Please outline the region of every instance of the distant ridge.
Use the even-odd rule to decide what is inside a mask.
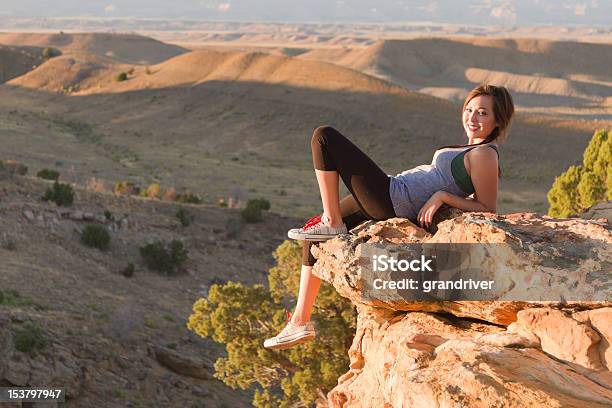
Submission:
[[[10,83],[34,89],[41,89],[57,92],[69,86],[78,86],[78,92],[86,93],[111,92],[122,92],[131,90],[161,88],[197,84],[210,81],[229,81],[277,84],[323,90],[344,90],[353,92],[374,93],[412,94],[410,91],[379,78],[344,67],[325,62],[304,60],[292,57],[255,52],[196,50],[173,57],[159,64],[145,67],[120,64],[109,64],[99,57],[79,60],[66,56],[55,58],[43,65]],[[128,80],[119,82],[115,78],[118,72],[127,70],[133,68]]]
[[[0,44],[24,46],[55,47],[63,52],[78,55],[88,54],[106,58],[117,62],[137,64],[155,64],[185,52],[184,48],[174,45],[164,43],[149,37],[133,34],[105,33],[58,33],[0,33]]]
[[[382,40],[369,47],[346,50],[317,49],[301,54],[298,58],[326,60],[373,75],[409,89],[453,100],[460,101],[474,85],[484,82],[506,86],[517,94],[519,103],[531,106],[537,98],[539,105],[546,97],[549,104],[588,105],[594,102],[606,106],[605,98],[612,93],[612,82],[609,75],[610,68],[609,57],[612,53],[612,44],[602,44],[522,38],[514,39],[470,38],[458,37],[454,38],[427,38],[404,40]]]

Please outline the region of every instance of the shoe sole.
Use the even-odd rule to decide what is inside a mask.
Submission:
[[[347,233],[337,234],[308,234],[289,231],[287,235],[290,239],[297,240],[303,240],[308,241],[321,242],[329,240],[339,235],[345,234]]]
[[[300,334],[292,336],[287,336],[288,340],[285,340],[276,344],[265,348],[269,349],[276,349],[274,350],[284,349],[313,340],[316,336],[316,333],[312,332],[305,335]]]

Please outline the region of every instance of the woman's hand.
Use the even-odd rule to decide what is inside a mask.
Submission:
[[[444,204],[443,197],[446,192],[438,191],[431,196],[428,200],[421,208],[417,217],[417,221],[418,221],[421,227],[427,228],[432,223],[433,217],[437,210]]]

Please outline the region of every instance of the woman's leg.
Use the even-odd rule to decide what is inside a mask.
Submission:
[[[294,312],[291,317],[291,322],[296,325],[304,324],[310,320],[311,312],[321,283],[321,279],[312,274],[312,266],[308,265],[302,265],[301,268],[299,292]]]
[[[323,205],[324,213],[330,221],[331,227],[339,224],[342,216],[340,208],[338,179],[341,178],[353,196],[362,212],[370,219],[380,220],[390,218],[395,216],[389,193],[389,178],[374,161],[337,130],[329,126],[322,126],[315,129],[311,141],[311,146],[313,161]]]
[[[349,230],[367,219],[387,219],[395,216],[389,193],[389,177],[364,153],[337,130],[328,126],[321,126],[314,131],[311,141],[312,156],[324,210],[332,227],[344,223]],[[309,241],[302,241],[303,256],[298,297],[291,321],[298,326],[310,320],[311,311],[322,280],[312,274],[312,267],[316,260],[311,254],[310,249],[313,243]],[[339,201],[339,180],[340,176],[351,194]]]
[[[321,279],[312,274],[312,268],[316,260],[310,251],[313,242],[309,241],[301,241],[302,245],[302,263],[300,279],[300,284],[296,306],[291,318],[292,323],[298,325],[304,324],[310,320],[311,312],[321,283]],[[355,199],[352,195],[348,195],[341,200],[339,204],[342,222],[346,224],[350,230],[369,218],[362,212]]]
[[[334,170],[330,171],[327,171],[315,169],[316,177],[318,184],[323,206],[323,212],[327,217],[330,226],[334,227],[338,227],[342,225],[341,214],[339,204],[339,176],[338,172]]]

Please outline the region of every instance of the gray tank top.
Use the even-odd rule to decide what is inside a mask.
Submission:
[[[438,191],[445,191],[463,198],[469,196],[473,191],[473,186],[471,191],[462,182],[461,173],[467,175],[463,162],[463,157],[466,152],[477,146],[469,146],[465,147],[440,149],[435,152],[430,165],[422,165],[390,177],[390,197],[397,217],[407,218],[415,222],[420,209],[433,194]],[[497,146],[493,144],[486,145],[497,151]]]

